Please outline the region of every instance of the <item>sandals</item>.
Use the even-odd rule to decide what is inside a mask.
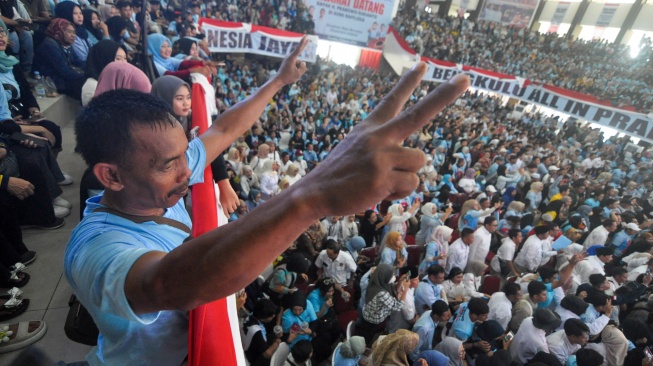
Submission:
[[[22,272],[17,268],[12,270],[10,278],[0,282],[0,288],[5,288],[22,287],[26,285],[30,280],[30,276],[28,273]]]
[[[14,334],[7,325],[0,325],[0,354],[17,350],[29,346],[42,338],[47,331],[47,324],[43,321],[36,321],[32,322],[28,321],[20,322],[19,321],[15,337],[11,338]],[[30,332],[30,323],[38,323],[38,326]]]
[[[29,305],[30,299],[20,299],[18,298],[22,292],[19,289],[15,288],[11,290],[9,295],[0,295],[0,300],[6,300],[3,305],[0,305],[0,321],[8,320],[16,317],[24,313],[27,309]]]

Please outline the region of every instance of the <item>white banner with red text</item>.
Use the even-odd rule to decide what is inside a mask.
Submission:
[[[209,51],[219,53],[250,53],[273,57],[284,58],[294,51],[301,41],[303,34],[286,31],[244,23],[228,22],[205,18],[200,18],[200,27],[207,38]],[[310,43],[300,55],[299,59],[308,62],[315,62],[317,57],[317,46],[318,36],[308,36]]]
[[[455,75],[463,72],[471,78],[471,87],[484,91],[496,93],[520,100],[554,109],[580,119],[608,127],[638,138],[653,143],[653,120],[644,114],[608,106],[591,101],[591,97],[561,88],[549,85],[534,83],[526,79],[491,72],[463,65],[422,58],[427,64],[429,68],[423,80],[439,82],[445,82]]]

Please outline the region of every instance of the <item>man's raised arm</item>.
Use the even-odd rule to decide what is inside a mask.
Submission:
[[[426,65],[420,62],[402,78],[369,116],[362,122],[335,148],[327,159],[308,175],[243,218],[193,239],[168,253],[150,252],[139,258],[129,272],[125,286],[126,295],[135,312],[145,313],[166,309],[190,309],[207,302],[227,296],[245,287],[252,281],[311,224],[321,217],[329,215],[342,215],[360,211],[385,199],[395,199],[407,196],[418,184],[417,170],[425,164],[425,154],[417,149],[401,147],[402,141],[431,120],[438,113],[467,89],[470,80],[462,74],[441,85],[413,106],[402,113],[403,106],[426,72]],[[253,118],[256,112],[241,111]],[[240,132],[239,128],[233,135],[233,140]]]
[[[200,136],[204,144],[207,155],[207,164],[211,163],[217,156],[256,122],[263,112],[265,107],[281,88],[298,80],[306,71],[306,64],[298,60],[299,56],[309,42],[308,38],[304,37],[296,49],[283,61],[277,74],[268,80],[265,84],[249,97],[230,108],[218,117],[207,131]]]

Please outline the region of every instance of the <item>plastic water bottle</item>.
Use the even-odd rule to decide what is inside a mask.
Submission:
[[[35,89],[37,97],[40,98],[44,98],[46,95],[46,90],[43,79],[38,71],[34,71],[34,78],[36,81]]]

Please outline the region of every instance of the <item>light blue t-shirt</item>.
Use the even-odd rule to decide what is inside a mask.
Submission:
[[[87,356],[87,362],[91,365],[180,365],[188,353],[188,314],[184,311],[162,311],[146,314],[135,314],[129,304],[124,291],[126,277],[133,264],[144,254],[153,251],[169,252],[181,245],[188,235],[184,230],[153,222],[138,223],[104,212],[92,212],[103,205],[99,204],[101,195],[88,199],[84,218],[73,232],[66,248],[64,260],[64,274],[80,301],[93,317],[100,331],[98,343]],[[191,173],[190,184],[202,182],[207,153],[200,139],[195,139],[189,143],[186,156]],[[191,228],[191,221],[181,198],[177,204],[165,211],[164,217],[181,222]]]
[[[315,311],[311,302],[307,301],[305,310],[297,317],[292,311],[292,309],[286,309],[283,314],[281,323],[284,333],[289,333],[291,328],[294,323],[300,326],[304,322],[310,323],[318,319]],[[311,335],[305,334],[298,334],[296,338],[290,345],[290,347],[294,346],[298,341],[303,340],[310,340],[312,339]]]
[[[361,357],[362,356],[358,355],[354,358],[346,358],[342,355],[340,351],[341,347],[338,347],[334,353],[333,358],[333,363],[334,365],[343,366],[357,366],[359,365],[359,361]]]
[[[469,303],[468,302],[462,303],[456,313],[456,315],[453,321],[452,330],[454,331],[455,337],[460,340],[465,341],[471,337],[473,333],[475,323],[471,321],[470,317],[470,313],[468,307]]]

